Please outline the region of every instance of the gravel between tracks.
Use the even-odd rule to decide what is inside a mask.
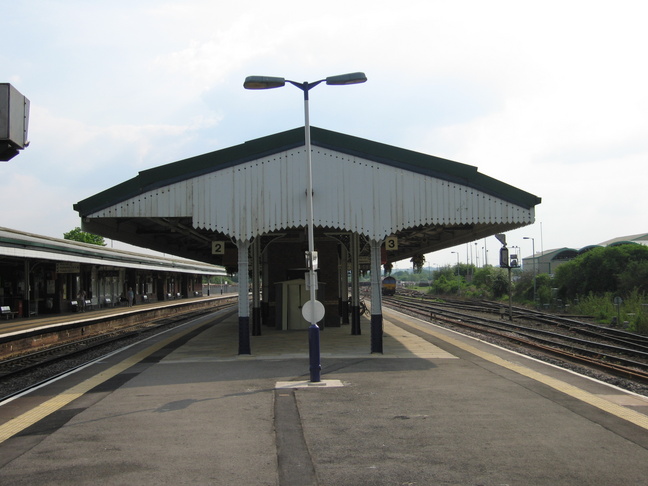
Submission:
[[[568,361],[558,359],[555,357],[520,345],[512,342],[502,337],[486,333],[480,333],[476,331],[441,321],[433,321],[435,325],[451,329],[457,332],[477,338],[481,340],[531,357],[539,360],[574,372],[618,387],[644,396],[648,396],[648,386],[642,384],[605,373],[599,370],[572,363]],[[471,314],[477,317],[482,317],[492,318],[493,314],[489,313],[472,312],[463,310],[467,314]],[[406,312],[401,309],[396,309],[402,312]]]

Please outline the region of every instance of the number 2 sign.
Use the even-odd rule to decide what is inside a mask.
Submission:
[[[212,241],[212,254],[217,255],[224,255],[225,253],[225,242],[223,241]]]

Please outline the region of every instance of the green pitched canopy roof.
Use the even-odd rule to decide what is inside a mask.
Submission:
[[[234,146],[142,171],[135,177],[77,203],[74,207],[82,216],[104,208],[123,200],[153,189],[267,156],[304,145],[304,128],[301,127],[250,141]],[[311,126],[311,145],[337,151],[346,154],[471,187],[528,209],[540,203],[541,198],[478,172],[476,167],[433,156]]]

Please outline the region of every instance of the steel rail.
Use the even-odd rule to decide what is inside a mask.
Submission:
[[[404,302],[397,299],[385,299],[385,305],[392,307],[402,307],[426,319],[440,321],[460,327],[467,328],[480,333],[488,333],[518,344],[560,357],[563,359],[596,368],[614,375],[646,384],[648,384],[648,365],[622,356],[607,354],[613,350],[615,353],[641,357],[648,360],[648,353],[638,350],[623,348],[607,344],[584,340],[560,334],[497,321],[449,310],[447,305],[436,307],[429,302],[425,302],[420,299],[414,301]],[[557,342],[541,335],[547,336],[569,342]],[[584,345],[600,349],[596,350],[583,348]],[[601,339],[609,339],[602,335]],[[531,332],[539,335],[530,335]]]
[[[154,320],[143,322],[127,327],[86,338],[69,342],[58,346],[54,346],[6,360],[0,361],[0,381],[5,382],[9,381],[16,377],[43,368],[65,362],[67,360],[74,360],[112,344],[142,335],[146,332],[156,332],[172,323],[173,327],[178,327],[197,317],[226,309],[235,305],[229,303],[210,309],[199,309],[169,316],[160,317]],[[67,366],[62,371],[58,371],[47,377],[20,390],[12,392],[0,398],[1,402],[72,371],[100,359],[95,356],[82,362]]]

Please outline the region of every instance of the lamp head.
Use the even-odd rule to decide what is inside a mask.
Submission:
[[[364,73],[360,72],[355,72],[357,73],[352,73],[340,75],[332,76],[326,78],[326,85],[342,85],[357,84],[366,82],[367,78]]]
[[[247,76],[244,83],[244,88],[252,90],[267,89],[282,87],[285,85],[285,79],[280,77],[256,76]]]

